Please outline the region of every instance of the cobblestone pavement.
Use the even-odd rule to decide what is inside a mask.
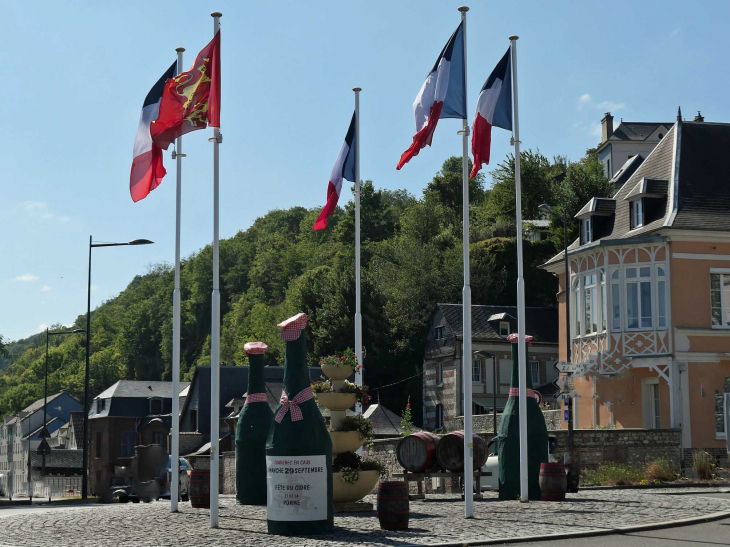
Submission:
[[[652,491],[586,491],[570,496],[565,503],[535,502],[523,505],[517,501],[499,502],[491,492],[484,501],[475,501],[475,519],[463,519],[463,503],[455,496],[431,496],[425,501],[412,501],[409,531],[389,532],[380,530],[375,512],[335,516],[335,532],[326,536],[294,537],[268,536],[265,507],[238,507],[232,497],[221,497],[220,529],[209,529],[209,511],[192,509],[188,503],[182,503],[178,514],[169,513],[169,502],[160,501],[149,504],[118,504],[80,507],[73,510],[50,510],[18,515],[0,516],[0,546],[80,547],[106,545],[163,546],[208,546],[219,545],[332,547],[350,544],[385,546],[425,545],[453,541],[466,541],[561,533],[568,531],[596,530],[694,517],[730,510],[730,500],[696,496],[658,495]]]

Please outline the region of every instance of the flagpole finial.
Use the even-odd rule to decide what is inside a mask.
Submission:
[[[517,35],[511,35],[509,38],[510,41],[515,41],[519,39],[519,36]]]
[[[354,87],[353,90],[355,92],[359,92],[363,89],[359,87]]]
[[[469,7],[467,6],[460,6],[458,9],[458,11],[463,12],[465,12],[464,13],[469,11]]]
[[[215,18],[218,17],[222,17],[222,13],[220,12],[215,12],[211,13],[211,16]]]
[[[185,51],[185,48],[181,47],[177,47],[175,51],[181,53]]]

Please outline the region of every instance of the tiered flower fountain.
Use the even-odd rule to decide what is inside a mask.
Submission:
[[[346,411],[357,403],[363,404],[368,402],[367,387],[361,387],[347,380],[354,372],[361,369],[353,352],[348,349],[343,355],[326,357],[321,364],[322,371],[329,380],[312,384],[319,405],[330,410],[330,435],[333,447],[333,494],[336,511],[339,504],[354,504],[366,496],[377,484],[380,473],[380,466],[374,462],[362,461],[355,452],[368,440],[372,440],[372,424],[361,416],[346,416]],[[365,508],[372,508],[372,504],[359,503]],[[348,505],[348,510],[353,510],[352,506]]]

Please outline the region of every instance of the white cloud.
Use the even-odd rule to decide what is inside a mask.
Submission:
[[[27,274],[20,275],[16,277],[15,278],[16,281],[27,282],[31,282],[35,281],[39,279],[39,277],[35,275],[30,273],[25,273]]]
[[[26,201],[24,204],[24,208],[29,211],[45,210],[47,206],[46,202],[38,201]]]
[[[590,94],[586,93],[578,97],[578,110],[581,110],[585,107],[606,111],[613,111],[624,110],[626,107],[626,103],[607,100],[597,102]]]
[[[47,329],[48,327],[45,323],[41,323],[37,328],[35,332],[38,333],[43,331]]]
[[[98,286],[93,284],[91,286],[91,292],[96,292],[98,288]]]
[[[589,127],[588,130],[589,135],[599,137],[603,136],[602,135],[602,128],[601,124],[597,122],[592,122]]]
[[[52,289],[52,287],[48,286],[49,285],[44,285],[41,289],[41,291],[45,292],[53,290]]]
[[[625,103],[619,103],[611,101],[603,101],[598,104],[598,108],[603,109],[607,111],[615,111],[625,109]]]
[[[69,216],[63,215],[58,215],[48,210],[48,203],[41,201],[27,201],[23,203],[23,207],[29,216],[46,220],[56,219],[61,223],[65,223],[71,220]]]

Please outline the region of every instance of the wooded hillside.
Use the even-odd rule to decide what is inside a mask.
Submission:
[[[245,365],[243,344],[258,339],[268,343],[267,364],[282,364],[284,347],[275,324],[301,310],[309,314],[308,339],[311,364],[316,364],[321,357],[354,346],[354,202],[349,202],[337,210],[326,230],[315,232],[311,228],[320,210],[297,208],[270,211],[247,229],[221,242],[221,362],[225,365]],[[420,374],[427,326],[437,302],[460,302],[462,286],[461,212],[461,158],[451,157],[428,184],[419,198],[404,191],[376,190],[371,181],[364,182],[361,196],[363,333],[366,348],[365,381],[377,399],[375,388]],[[134,278],[124,291],[92,312],[91,367],[91,394],[96,395],[119,379],[168,380],[171,372],[173,268],[167,264],[161,264]],[[484,190],[483,175],[471,180],[471,249],[472,299],[475,304],[515,305],[516,299],[516,247],[513,235],[514,201],[514,158],[509,157],[492,172],[492,189]],[[593,195],[611,195],[612,191],[592,150],[580,162],[570,163],[561,157],[550,161],[536,151],[523,152],[523,214],[526,219],[539,218],[537,206],[546,201],[560,211],[565,203],[570,217]],[[209,245],[183,262],[181,274],[182,298],[182,377],[189,381],[196,365],[210,365],[210,345],[212,249]],[[0,363],[0,416],[17,411],[43,395],[44,333],[7,344],[9,357]],[[83,334],[51,338],[49,392],[65,389],[82,401],[85,350]],[[525,245],[526,305],[554,305],[557,284],[553,276],[537,268],[562,245],[562,222],[558,222],[552,239]],[[381,391],[382,404],[399,413],[409,397],[419,422],[421,390],[420,376]],[[82,314],[73,328],[86,328],[86,317]]]

